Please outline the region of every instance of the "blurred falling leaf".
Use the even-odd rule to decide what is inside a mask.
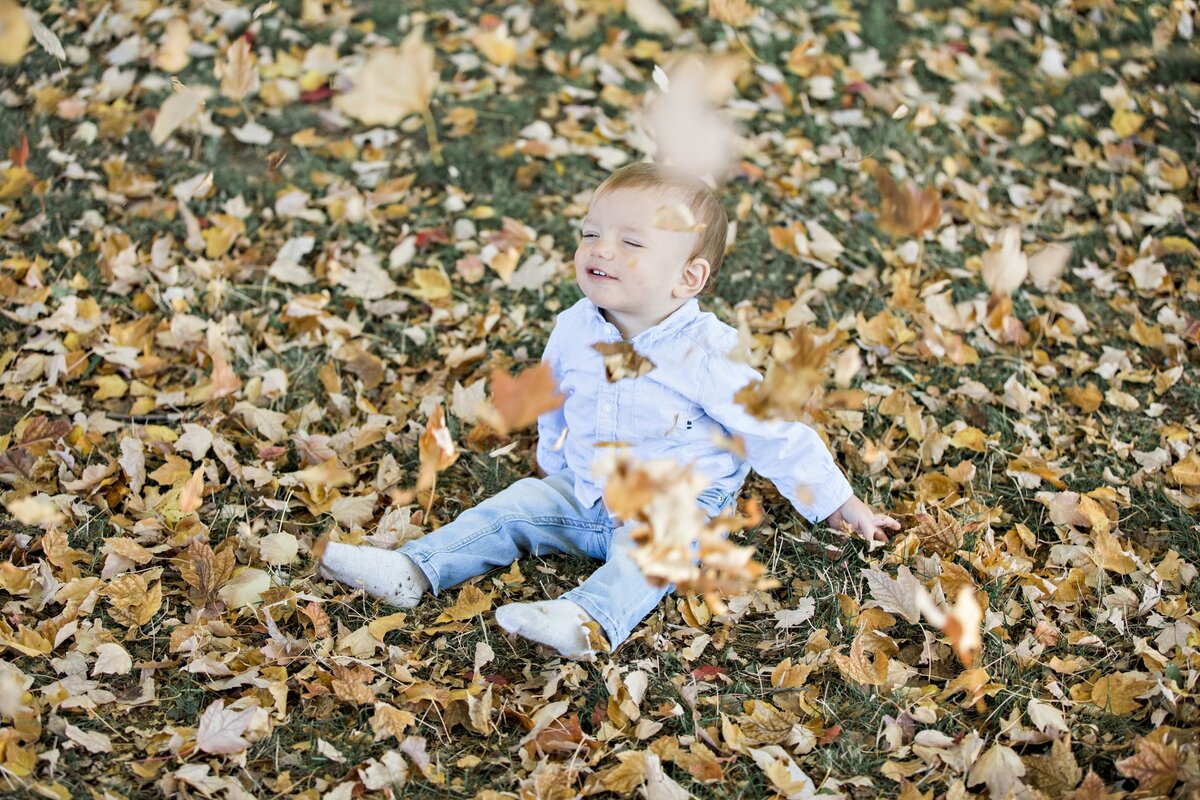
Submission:
[[[235,102],[241,101],[259,89],[259,74],[256,57],[247,38],[243,36],[234,40],[227,49],[224,60],[216,62],[215,73],[220,82],[221,93]]]
[[[899,187],[887,169],[872,158],[865,158],[862,163],[862,168],[874,177],[881,196],[881,206],[877,222],[881,230],[896,238],[921,237],[926,231],[934,228],[940,220],[942,209],[941,198],[933,186],[919,191],[910,180],[903,188]]]
[[[399,47],[381,47],[371,52],[364,63],[352,77],[353,89],[334,98],[334,105],[341,111],[369,125],[394,126],[413,113],[426,113],[438,80],[434,64],[435,50],[423,41],[423,28],[415,27]]]
[[[533,423],[541,414],[560,408],[564,399],[557,391],[553,372],[548,364],[542,363],[523,371],[514,379],[501,370],[493,370],[491,375],[492,389],[492,403],[498,415],[490,420],[501,434],[520,429]]]

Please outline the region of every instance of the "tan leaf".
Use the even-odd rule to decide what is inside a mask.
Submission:
[[[180,492],[178,503],[181,511],[186,514],[194,512],[201,507],[204,484],[204,467],[202,465],[197,467]]]
[[[121,645],[114,642],[100,644],[97,649],[97,659],[92,671],[93,676],[100,674],[127,674],[133,669],[133,663],[129,654]]]
[[[190,29],[187,19],[182,16],[176,16],[167,22],[161,43],[153,58],[154,64],[157,68],[170,73],[181,72],[190,63],[190,57],[187,51],[192,41]]]
[[[351,78],[354,89],[334,98],[334,105],[341,111],[368,125],[395,126],[411,114],[420,113],[426,110],[438,80],[434,62],[435,56],[434,49],[423,40],[423,28],[417,25],[406,37],[400,47],[381,47],[371,52],[363,65]]]
[[[607,382],[613,383],[625,378],[635,378],[643,376],[655,369],[655,364],[649,359],[638,353],[631,343],[626,340],[612,343],[596,343],[591,346],[602,355],[605,367]]]
[[[1026,773],[1025,767],[1017,753],[1009,747],[997,743],[977,758],[968,776],[967,785],[974,786],[985,782],[992,798],[1006,798],[1011,790],[1019,788],[1022,784],[1019,778]]]
[[[359,705],[374,704],[376,695],[375,690],[370,684],[377,676],[369,666],[361,664],[349,667],[334,662],[332,669],[334,677],[331,681],[331,687],[337,697],[347,702]]]
[[[1037,289],[1044,292],[1052,291],[1058,285],[1059,279],[1069,261],[1072,252],[1070,247],[1062,244],[1051,243],[1035,254],[1028,257],[1028,265],[1029,275]]]
[[[756,8],[744,0],[709,0],[708,13],[710,17],[721,22],[737,27],[747,24],[756,14]]]
[[[1021,231],[1019,226],[1010,226],[1003,231],[991,248],[982,255],[983,268],[981,273],[985,284],[994,296],[1011,295],[1023,282],[1029,273],[1028,261],[1021,249]]]
[[[173,93],[165,100],[156,117],[150,134],[152,142],[157,146],[163,144],[179,127],[198,114],[203,107],[207,92],[200,88],[184,88]]]
[[[251,48],[249,41],[245,36],[240,36],[227,48],[224,60],[217,60],[214,66],[215,76],[220,79],[221,90],[224,95],[235,102],[240,101],[259,89],[259,76],[256,56]]]
[[[1137,564],[1126,552],[1117,537],[1106,531],[1098,534],[1094,531],[1092,537],[1095,545],[1094,550],[1094,559],[1097,565],[1103,569],[1118,574],[1127,575],[1137,570]]]
[[[1071,750],[1069,737],[1056,739],[1052,744],[1050,752],[1042,755],[1026,756],[1025,761],[1029,771],[1029,776],[1034,786],[1051,797],[1062,797],[1078,785],[1082,777],[1082,772]]]
[[[868,583],[872,597],[870,603],[879,608],[899,615],[911,623],[917,623],[921,617],[920,597],[925,593],[924,585],[911,572],[908,567],[903,565],[898,568],[896,579],[892,578],[877,568],[868,569],[863,571]]]
[[[403,741],[405,731],[408,727],[416,725],[417,721],[416,717],[408,711],[398,709],[386,703],[376,702],[374,706],[375,712],[370,721],[371,726],[374,733],[375,742],[392,735],[397,741]]]
[[[917,237],[935,226],[941,217],[941,199],[934,187],[918,190],[910,180],[903,189],[898,186],[888,170],[872,158],[865,158],[860,166],[872,175],[879,189],[881,197],[881,207],[877,223],[882,231],[895,238]]]
[[[1120,715],[1131,713],[1141,706],[1135,697],[1151,687],[1154,683],[1127,673],[1117,673],[1099,678],[1093,686],[1090,695],[1091,702],[1109,714]]]
[[[262,595],[272,587],[270,575],[261,569],[249,567],[237,567],[228,581],[216,592],[228,608],[238,608],[258,605],[262,600]]]
[[[881,686],[886,682],[888,663],[888,657],[881,652],[876,652],[873,664],[864,652],[863,639],[861,635],[854,639],[848,656],[836,652],[831,654],[838,669],[846,678],[860,684],[871,686]]]
[[[252,707],[239,711],[225,710],[224,699],[218,699],[209,705],[200,717],[196,731],[196,744],[199,749],[207,753],[219,755],[237,753],[249,747],[250,742],[242,737],[254,717],[256,709]]]

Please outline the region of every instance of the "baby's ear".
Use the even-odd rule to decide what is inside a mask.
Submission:
[[[677,287],[682,297],[691,297],[700,293],[706,284],[711,272],[711,266],[707,259],[697,257],[691,260],[683,269]]]

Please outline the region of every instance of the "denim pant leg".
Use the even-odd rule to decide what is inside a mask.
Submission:
[[[578,587],[563,594],[563,598],[574,602],[586,610],[600,625],[613,649],[625,641],[633,630],[657,605],[664,595],[673,590],[674,586],[655,586],[648,581],[629,553],[635,546],[630,535],[637,525],[628,523],[616,526],[608,546],[605,564],[600,567]],[[735,497],[724,493],[706,492],[699,497],[699,504],[711,518],[735,503]]]
[[[430,583],[434,594],[497,567],[505,567],[524,554],[564,553],[595,558],[603,557],[598,545],[609,526],[600,500],[588,509],[574,495],[574,474],[566,470],[542,479],[528,478],[522,479],[460,514],[451,522],[417,540],[407,542],[398,549],[409,556],[423,572]]]

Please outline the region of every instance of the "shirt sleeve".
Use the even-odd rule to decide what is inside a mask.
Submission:
[[[557,409],[543,413],[538,418],[538,440],[536,452],[537,464],[548,476],[566,469],[567,465],[562,445],[555,449],[566,426],[564,408],[561,404]],[[562,337],[561,330],[561,322],[556,322],[542,355],[542,363],[549,365],[554,376],[556,388],[560,386],[562,377],[560,362],[558,357],[559,341]]]
[[[734,399],[734,395],[749,382],[762,380],[761,374],[750,365],[711,355],[699,402],[706,414],[723,426],[730,434],[740,436],[744,442],[748,462],[755,471],[772,481],[776,488],[810,523],[825,520],[853,495],[853,489],[839,468],[825,443],[813,428],[801,422],[777,420],[763,421],[751,415]]]

